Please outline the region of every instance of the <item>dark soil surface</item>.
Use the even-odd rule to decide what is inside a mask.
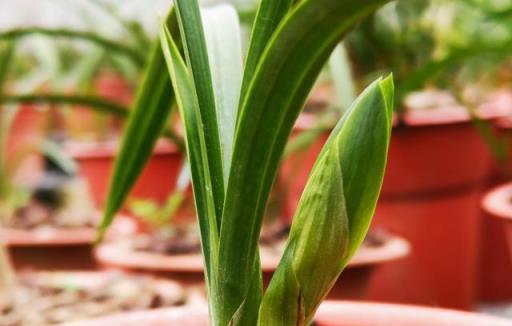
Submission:
[[[16,229],[31,230],[48,227],[57,228],[76,228],[95,227],[91,217],[92,216],[76,216],[59,214],[48,206],[42,205],[36,202],[30,202],[28,205],[17,210],[14,217],[8,220],[7,227]]]
[[[199,232],[196,227],[182,227],[135,236],[129,240],[132,248],[139,251],[167,254],[191,254],[200,253],[201,248]],[[270,247],[285,241],[289,232],[289,227],[279,222],[275,222],[270,225],[264,227],[260,239],[260,245]]]
[[[127,276],[120,273],[110,273],[105,276],[99,277],[94,276],[90,278],[83,276],[77,278],[64,274],[47,273],[49,274],[28,274],[20,278],[16,294],[16,305],[10,304],[4,299],[0,306],[0,326],[28,326],[53,325],[65,322],[87,319],[120,312],[144,310],[156,308],[185,305],[187,298],[187,294],[181,286],[174,282],[160,281],[146,277]]]
[[[199,231],[195,228],[182,228],[178,229],[174,229],[162,232],[154,232],[142,235],[138,235],[129,240],[130,247],[138,251],[167,254],[191,254],[200,253],[201,249]],[[291,227],[280,222],[275,222],[271,224],[264,226],[260,238],[260,246],[264,248],[279,251],[283,249]],[[379,232],[370,232],[367,236],[363,244],[364,247],[371,248],[379,247],[385,242],[386,234]]]

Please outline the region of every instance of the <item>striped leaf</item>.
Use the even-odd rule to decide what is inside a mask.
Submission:
[[[220,317],[220,325],[227,324],[244,301],[254,279],[252,268],[257,255],[258,239],[264,212],[271,188],[276,176],[280,159],[293,126],[318,75],[335,47],[347,32],[361,19],[386,2],[386,0],[349,0],[345,1],[329,0],[311,0],[298,3],[281,23],[270,40],[244,98],[242,99],[235,139],[232,167],[226,195],[226,201],[222,218],[219,253],[219,265],[221,269],[218,282],[223,290],[220,294],[222,304]]]
[[[264,297],[260,312],[259,324],[280,326],[309,325],[317,308],[365,237],[374,213],[384,174],[392,124],[391,119],[393,108],[393,86],[391,77],[373,83],[360,97],[342,119],[331,135],[313,169],[296,212],[284,255]]]

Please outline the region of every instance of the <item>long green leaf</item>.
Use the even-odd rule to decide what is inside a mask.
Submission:
[[[227,186],[231,164],[235,129],[243,74],[243,60],[240,23],[235,9],[228,5],[221,5],[203,11],[203,21],[206,38],[213,87],[215,94],[217,116],[223,156],[224,185]],[[256,261],[253,268],[253,277],[258,281],[252,282],[253,286],[243,304],[235,314],[236,323],[242,325],[252,323],[257,313],[262,291],[261,286],[261,269],[259,261]],[[210,292],[213,298],[217,298],[218,288],[213,285]],[[214,308],[223,304],[217,302]],[[216,310],[214,315],[212,320],[216,320]]]
[[[226,291],[221,292],[222,310],[219,317],[221,325],[226,324],[231,320],[236,310],[243,304],[253,279],[252,273],[253,263],[257,254],[257,244],[264,211],[286,141],[292,129],[294,123],[320,71],[327,61],[330,54],[341,39],[358,21],[386,2],[386,0],[318,0],[299,3],[277,29],[267,48],[244,98],[236,131],[232,167],[226,197],[230,199],[225,204],[221,227],[219,255],[219,286]]]
[[[164,29],[161,33],[161,40],[170,75],[176,91],[178,106],[185,123],[187,151],[190,163],[196,209],[200,226],[202,247],[205,259],[207,284],[211,281],[212,265],[216,264],[217,259],[218,237],[215,212],[215,204],[208,157],[207,144],[203,131],[198,98],[194,88],[193,80],[172,36],[168,30]],[[213,298],[209,304],[215,307]]]
[[[165,59],[159,42],[156,42],[153,47],[145,73],[142,85],[137,94],[135,105],[125,128],[118,156],[116,160],[110,184],[108,199],[105,207],[103,220],[99,230],[99,238],[101,238],[112,221],[116,213],[122,206],[138,177],[153,153],[153,149],[167,122],[174,99],[174,95],[170,78],[168,74],[162,72],[162,67],[165,67]],[[168,29],[177,30],[176,15],[170,14],[167,23]]]
[[[251,36],[248,55],[246,62],[242,87],[242,99],[244,96],[247,88],[255,73],[257,66],[268,43],[271,38],[273,33],[283,18],[289,11],[295,0],[284,0],[280,1],[272,0],[262,0],[258,8]]]
[[[95,96],[79,95],[74,95],[51,93],[53,94],[19,94],[15,95],[11,94],[0,96],[0,104],[36,104],[40,103],[45,104],[72,105],[76,105],[85,106],[99,113],[110,114],[120,118],[128,118],[130,115],[130,110],[127,108],[115,102]],[[184,147],[182,139],[170,128],[163,131],[163,136],[171,140],[181,149]]]
[[[341,43],[335,49],[329,60],[329,68],[334,87],[336,94],[336,101],[339,107],[343,112],[349,108],[356,97],[356,94],[354,80],[352,74],[350,62],[346,49],[343,43]]]
[[[55,93],[49,94],[7,94],[0,98],[0,103],[11,104],[60,104],[79,105],[86,106],[91,109],[101,113],[107,113],[119,117],[123,117],[127,116],[129,112],[128,108],[115,102],[94,96],[61,94]]]
[[[212,180],[212,189],[215,200],[215,209],[217,221],[219,227],[225,193],[224,184],[222,153],[216,106],[205,36],[203,29],[200,9],[197,0],[176,0],[175,4],[181,32],[181,36],[185,54],[186,61],[197,97],[204,131],[210,171],[210,175]]]
[[[301,199],[292,227],[283,258],[264,297],[260,312],[259,324],[281,326],[308,325],[314,316],[316,310],[364,238],[371,222],[383,180],[391,132],[393,107],[393,89],[392,78],[375,82],[369,86],[334,130],[316,162]]]
[[[4,201],[8,195],[10,186],[10,181],[7,175],[6,168],[7,164],[6,149],[8,137],[16,111],[8,110],[5,108],[0,108],[0,206],[2,206],[2,201]],[[4,42],[0,42],[0,99],[4,97],[5,85],[15,51],[15,44],[11,41]],[[0,221],[1,224],[4,221]]]
[[[66,29],[52,29],[36,27],[24,28],[8,30],[0,33],[0,39],[8,40],[17,39],[33,35],[43,35],[53,37],[84,40],[95,44],[110,51],[125,55],[134,61],[139,66],[143,66],[145,62],[146,58],[142,50],[127,46],[116,41],[108,39],[94,33],[82,31],[78,31]]]
[[[235,9],[229,5],[220,5],[202,11],[203,22],[205,33],[210,67],[215,98],[218,125],[223,157],[223,169],[224,181],[228,180],[233,148],[233,143],[235,128],[243,71],[243,60],[240,23]],[[223,184],[227,187],[227,181]]]
[[[4,41],[0,43],[0,95],[3,95],[5,92],[4,88],[8,73],[11,66],[12,61],[15,51],[15,43],[12,41]]]

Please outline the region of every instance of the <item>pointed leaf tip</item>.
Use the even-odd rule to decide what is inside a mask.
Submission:
[[[391,72],[388,76],[383,79],[382,78],[379,82],[382,94],[383,95],[389,122],[391,123],[394,110],[394,80],[393,75]]]
[[[391,77],[384,79],[380,78],[370,85],[359,97],[333,131],[316,162],[301,199],[293,223],[285,253],[265,295],[260,313],[260,321],[277,321],[284,315],[293,315],[303,308],[306,323],[311,321],[317,308],[365,237],[371,222],[383,179],[390,137],[390,117],[393,95],[393,83]],[[280,300],[284,300],[278,311],[269,306]],[[304,307],[298,308],[297,293],[301,293]],[[290,268],[295,273],[286,273]]]

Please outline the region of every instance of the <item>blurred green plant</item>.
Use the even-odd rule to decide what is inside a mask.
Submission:
[[[362,22],[360,26],[348,36],[346,43],[348,47],[357,79],[361,85],[365,85],[377,75],[393,72],[398,86],[396,90],[397,108],[401,114],[404,109],[403,100],[410,92],[420,90],[426,86],[433,85],[440,88],[458,91],[471,81],[493,73],[497,67],[509,58],[512,53],[512,29],[510,11],[511,5],[509,1],[501,1],[509,5],[495,7],[495,1],[467,0],[400,0],[388,4]]]
[[[258,248],[258,240],[264,213],[288,137],[314,83],[338,43],[354,25],[386,2],[385,0],[345,1],[326,0],[286,1],[262,0],[255,19],[249,48],[244,65],[238,16],[232,6],[222,5],[201,12],[197,0],[177,0],[161,28],[161,48],[155,48],[151,56],[158,68],[150,71],[145,78],[150,83],[163,75],[160,62],[165,58],[173,86],[165,89],[165,93],[175,98],[185,126],[186,145],[201,236],[212,325],[309,325],[317,308],[362,241],[370,224],[382,183],[390,136],[393,99],[393,83],[391,77],[380,79],[371,84],[347,111],[335,128],[318,159],[300,203],[285,253],[268,290],[263,294]],[[110,191],[100,232],[101,237],[122,205],[150,155],[158,136],[158,128],[148,128],[167,118],[168,110],[138,106],[131,115],[112,177]],[[148,96],[155,93],[155,88],[148,88]]]
[[[0,228],[5,224],[7,216],[13,212],[15,203],[15,192],[7,171],[7,159],[6,154],[7,138],[13,119],[13,112],[0,107]],[[4,241],[0,241],[0,299],[4,302],[12,302],[14,299],[14,294],[16,287],[16,280],[14,270],[11,264],[10,259]],[[0,96],[2,95],[6,76],[13,57],[13,44],[10,42],[0,42]]]
[[[182,167],[174,190],[169,195],[164,204],[160,206],[154,201],[150,199],[134,199],[130,200],[129,205],[130,211],[136,216],[153,227],[156,228],[171,224],[173,219],[178,211],[185,201],[188,189],[190,185],[189,164],[185,162]]]
[[[127,118],[130,111],[128,107],[115,101],[94,95],[86,94],[70,94],[52,91],[43,93],[34,92],[30,92],[26,94],[12,94],[6,91],[0,95],[0,104],[11,104],[15,105],[24,104],[38,104],[43,103],[47,104],[60,105],[71,109],[77,106],[83,106],[102,114],[107,114],[121,118]],[[93,56],[93,62],[83,61],[81,65],[76,66],[76,70],[70,73],[67,77],[73,80],[84,82],[83,78],[91,79],[95,76],[93,72],[98,70],[95,59]],[[149,105],[164,106],[166,110],[173,104],[165,94],[158,102],[148,98],[141,99],[137,97],[134,105]],[[179,148],[183,148],[183,140],[170,128],[166,128],[164,131],[163,126],[158,130],[165,136],[172,140]],[[0,41],[5,39],[10,40],[15,44],[16,37],[12,37],[18,33],[5,32],[4,34],[0,34]],[[33,33],[39,33],[40,30],[31,31],[31,29],[19,34],[25,36]],[[81,36],[77,36],[72,33],[67,33],[68,37],[81,39]],[[142,70],[142,74],[147,69],[151,69],[151,61]],[[166,80],[170,87],[170,79],[167,77],[159,79]],[[139,91],[136,96],[145,96],[143,91]],[[110,42],[100,42],[96,45],[102,46]],[[94,42],[95,38],[85,38],[88,40]],[[49,35],[56,36],[61,35],[51,33]],[[167,121],[159,121],[162,125]],[[108,51],[108,46],[103,50]],[[73,79],[72,74],[76,75]],[[119,48],[120,52],[124,51]],[[91,83],[87,82],[88,86]]]

